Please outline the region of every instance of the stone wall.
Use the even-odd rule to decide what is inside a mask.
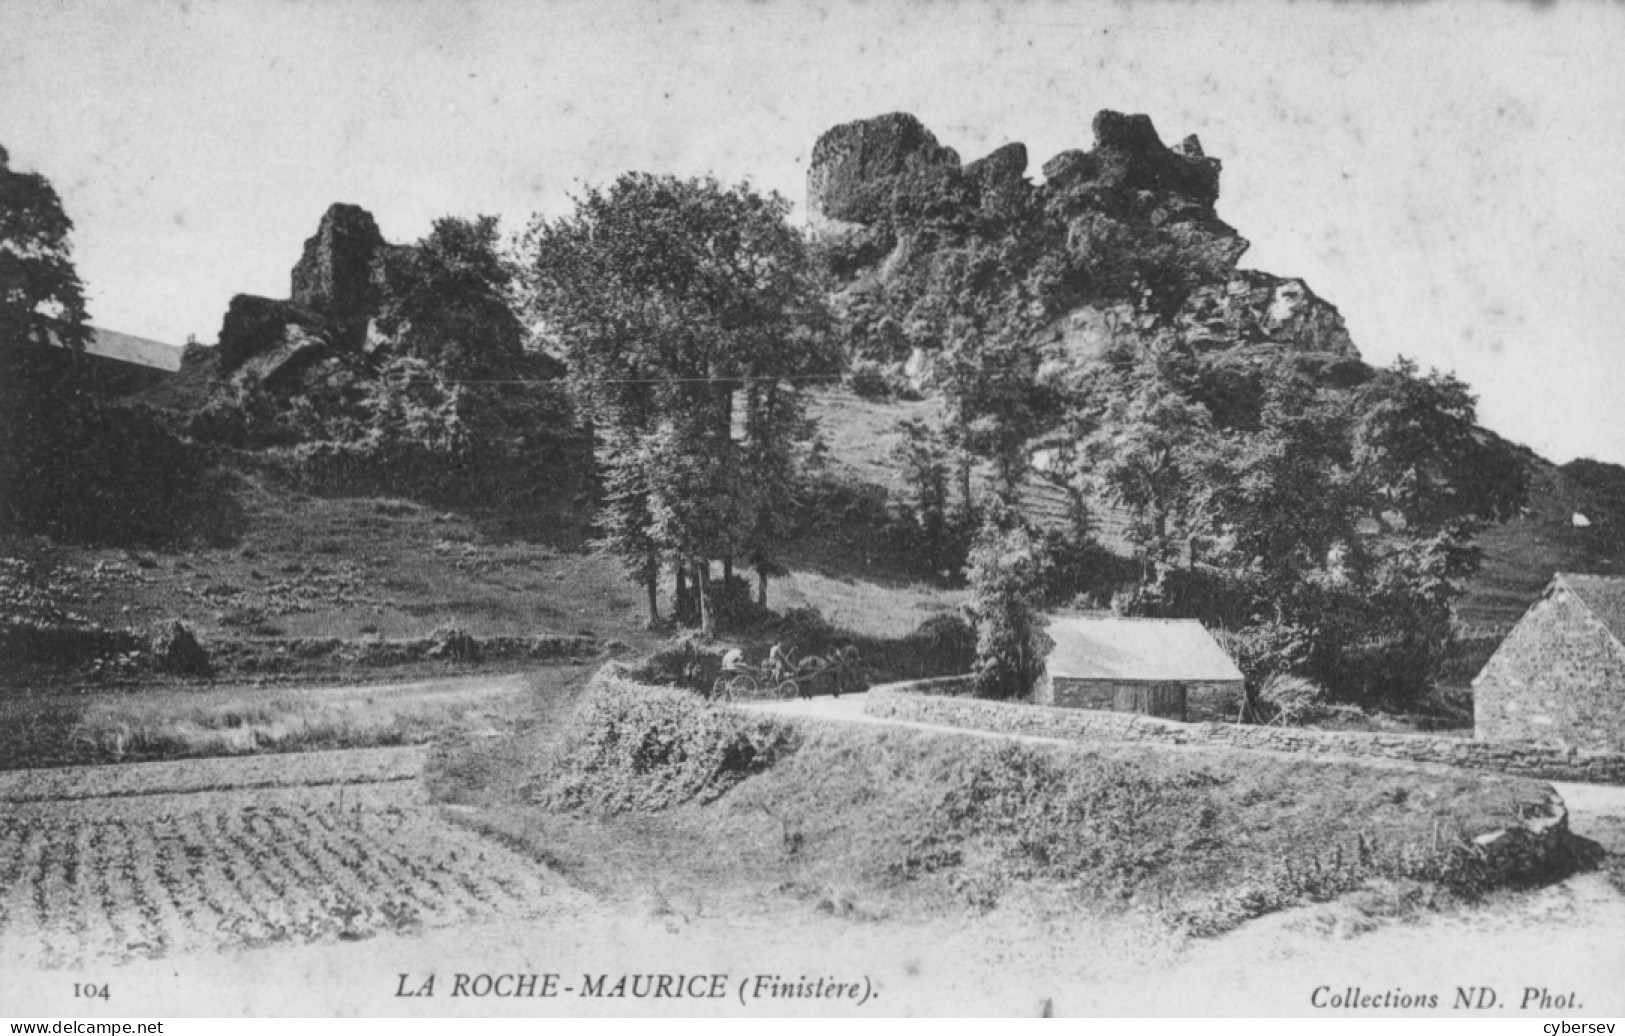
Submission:
[[[1119,681],[1054,677],[1041,682],[1035,693],[1035,703],[1057,707],[1113,711]],[[1193,722],[1223,722],[1235,719],[1240,706],[1243,687],[1242,683],[1206,682],[1183,683],[1186,691],[1186,720]]]
[[[1489,740],[1526,739],[1540,743],[1604,751],[1625,750],[1625,653],[1602,623],[1565,587],[1560,586],[1535,604],[1503,642],[1474,682],[1475,731],[1478,738]]]
[[[1140,715],[914,693],[906,683],[879,686],[870,690],[864,712],[877,716],[1007,733],[1057,738],[1219,746],[1323,756],[1370,757],[1489,770],[1544,779],[1625,785],[1625,753],[1552,749],[1528,744],[1483,741],[1438,736],[1313,730],[1228,723],[1183,723]]]

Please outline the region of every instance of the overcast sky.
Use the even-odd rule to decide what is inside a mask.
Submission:
[[[795,3],[245,2],[121,3],[0,1],[0,138],[15,166],[48,175],[76,223],[75,250],[97,325],[167,341],[214,340],[229,297],[240,292],[286,297],[289,270],[330,202],[349,201],[371,209],[390,240],[416,240],[439,214],[497,213],[515,231],[536,211],[561,213],[573,188],[635,169],[747,179],[803,203],[805,166],[817,135],[843,120],[910,110],[967,161],[1013,139],[1028,144],[1032,178],[1055,152],[1091,145],[1090,121],[1099,108],[1149,114],[1167,143],[1193,132],[1224,165],[1219,213],[1254,244],[1242,265],[1302,278],[1341,309],[1365,358],[1381,365],[1401,354],[1460,375],[1478,391],[1483,423],[1561,463],[1579,455],[1625,463],[1625,346],[1618,310],[1625,283],[1625,4],[1371,4]]]

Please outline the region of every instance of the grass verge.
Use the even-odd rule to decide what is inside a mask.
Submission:
[[[1379,890],[1405,911],[1471,900],[1495,888],[1549,881],[1579,858],[1495,870],[1474,864],[1473,836],[1510,825],[1545,789],[1535,782],[1489,775],[1451,774],[1203,749],[1161,750],[1145,746],[1049,746],[895,729],[763,718],[707,705],[691,694],[600,677],[583,696],[574,718],[532,744],[528,779],[483,800],[478,825],[541,854],[579,883],[600,895],[661,903],[726,904],[729,911],[773,913],[792,903],[859,919],[938,917],[946,910],[977,914],[1017,901],[1059,902],[1083,916],[1141,916],[1186,935],[1213,936],[1261,914],[1358,890]]]
[[[300,688],[235,687],[186,690],[150,690],[74,695],[0,695],[0,769],[127,762],[423,744],[454,732],[501,733],[512,729],[519,713],[524,677],[484,676],[406,684]]]

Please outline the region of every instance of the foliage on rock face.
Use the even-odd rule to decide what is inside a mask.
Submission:
[[[919,448],[934,438],[947,447],[962,514],[972,512],[972,471],[989,471],[1004,496],[1035,474],[1067,494],[1073,554],[1087,555],[1092,507],[1102,503],[1126,515],[1140,577],[1117,601],[1132,613],[1192,617],[1233,630],[1250,676],[1299,671],[1343,698],[1410,698],[1424,689],[1450,644],[1450,605],[1478,563],[1468,545],[1479,524],[1513,515],[1523,498],[1522,459],[1474,425],[1474,399],[1460,380],[1401,361],[1386,371],[1362,365],[1337,312],[1302,283],[1236,267],[1247,243],[1217,218],[1218,167],[1193,140],[1165,148],[1144,116],[1098,116],[1094,152],[1067,152],[1046,163],[1040,187],[1024,180],[1025,152],[1017,148],[964,167],[920,127],[901,137],[892,122],[872,119],[830,132],[826,164],[809,177],[809,189],[860,223],[829,234],[819,250],[838,286],[835,305],[850,354],[894,381],[903,369],[943,398],[943,426],[910,435],[910,510],[928,516],[936,506],[935,469]],[[920,154],[921,169],[860,161],[836,145],[857,138]]]
[[[788,204],[781,198],[710,181],[627,173],[608,188],[585,192],[569,217],[534,222],[525,240],[526,281],[535,313],[566,356],[575,397],[598,435],[606,488],[603,544],[648,591],[652,622],[657,621],[655,583],[662,565],[695,572],[701,622],[710,630],[708,591],[710,561],[744,558],[764,581],[776,567],[774,547],[789,521],[797,472],[797,446],[807,435],[798,382],[836,369],[819,333],[822,307],[803,241],[787,222]]]
[[[513,271],[502,250],[495,217],[436,219],[430,233],[413,246],[377,246],[365,298],[372,323],[364,345],[353,334],[356,315],[324,326],[313,314],[311,328],[278,327],[279,340],[308,352],[308,363],[265,369],[263,359],[250,356],[188,425],[194,436],[240,448],[266,449],[298,478],[318,484],[361,485],[404,491],[450,492],[455,483],[487,474],[513,475],[569,436],[573,417],[557,379],[558,361],[525,348],[526,333],[512,296]]]
[[[707,802],[716,799],[745,777],[763,771],[797,746],[794,729],[770,717],[712,705],[689,691],[638,685],[604,673],[578,707],[542,796],[556,808],[616,812],[660,809],[692,801]]]
[[[523,360],[525,331],[509,293],[514,272],[502,256],[497,218],[481,216],[470,219],[447,217],[435,220],[430,234],[412,248],[384,250],[379,259],[380,303],[375,325],[393,356],[415,358],[453,378],[498,378],[511,375]]]
[[[1040,539],[1005,508],[996,505],[989,513],[971,548],[967,572],[977,635],[975,665],[976,691],[979,696],[994,698],[1019,698],[1028,694],[1042,670],[1043,661],[1052,645],[1043,631],[1040,610],[1049,558]]]

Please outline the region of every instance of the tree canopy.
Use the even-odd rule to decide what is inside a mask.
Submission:
[[[634,173],[583,194],[567,217],[535,220],[523,240],[524,276],[533,315],[565,356],[576,397],[594,428],[605,473],[604,544],[648,590],[652,623],[658,620],[655,583],[662,562],[695,571],[702,624],[711,627],[708,593],[710,561],[746,557],[765,581],[792,499],[795,443],[807,434],[799,393],[802,382],[836,369],[824,336],[821,296],[803,237],[787,223],[788,202],[743,185],[729,188],[710,178],[687,179]]]
[[[42,174],[16,171],[10,167],[8,153],[0,147],[0,345],[53,344],[81,351],[90,339],[83,289],[72,260],[69,236],[73,227],[54,188]]]

